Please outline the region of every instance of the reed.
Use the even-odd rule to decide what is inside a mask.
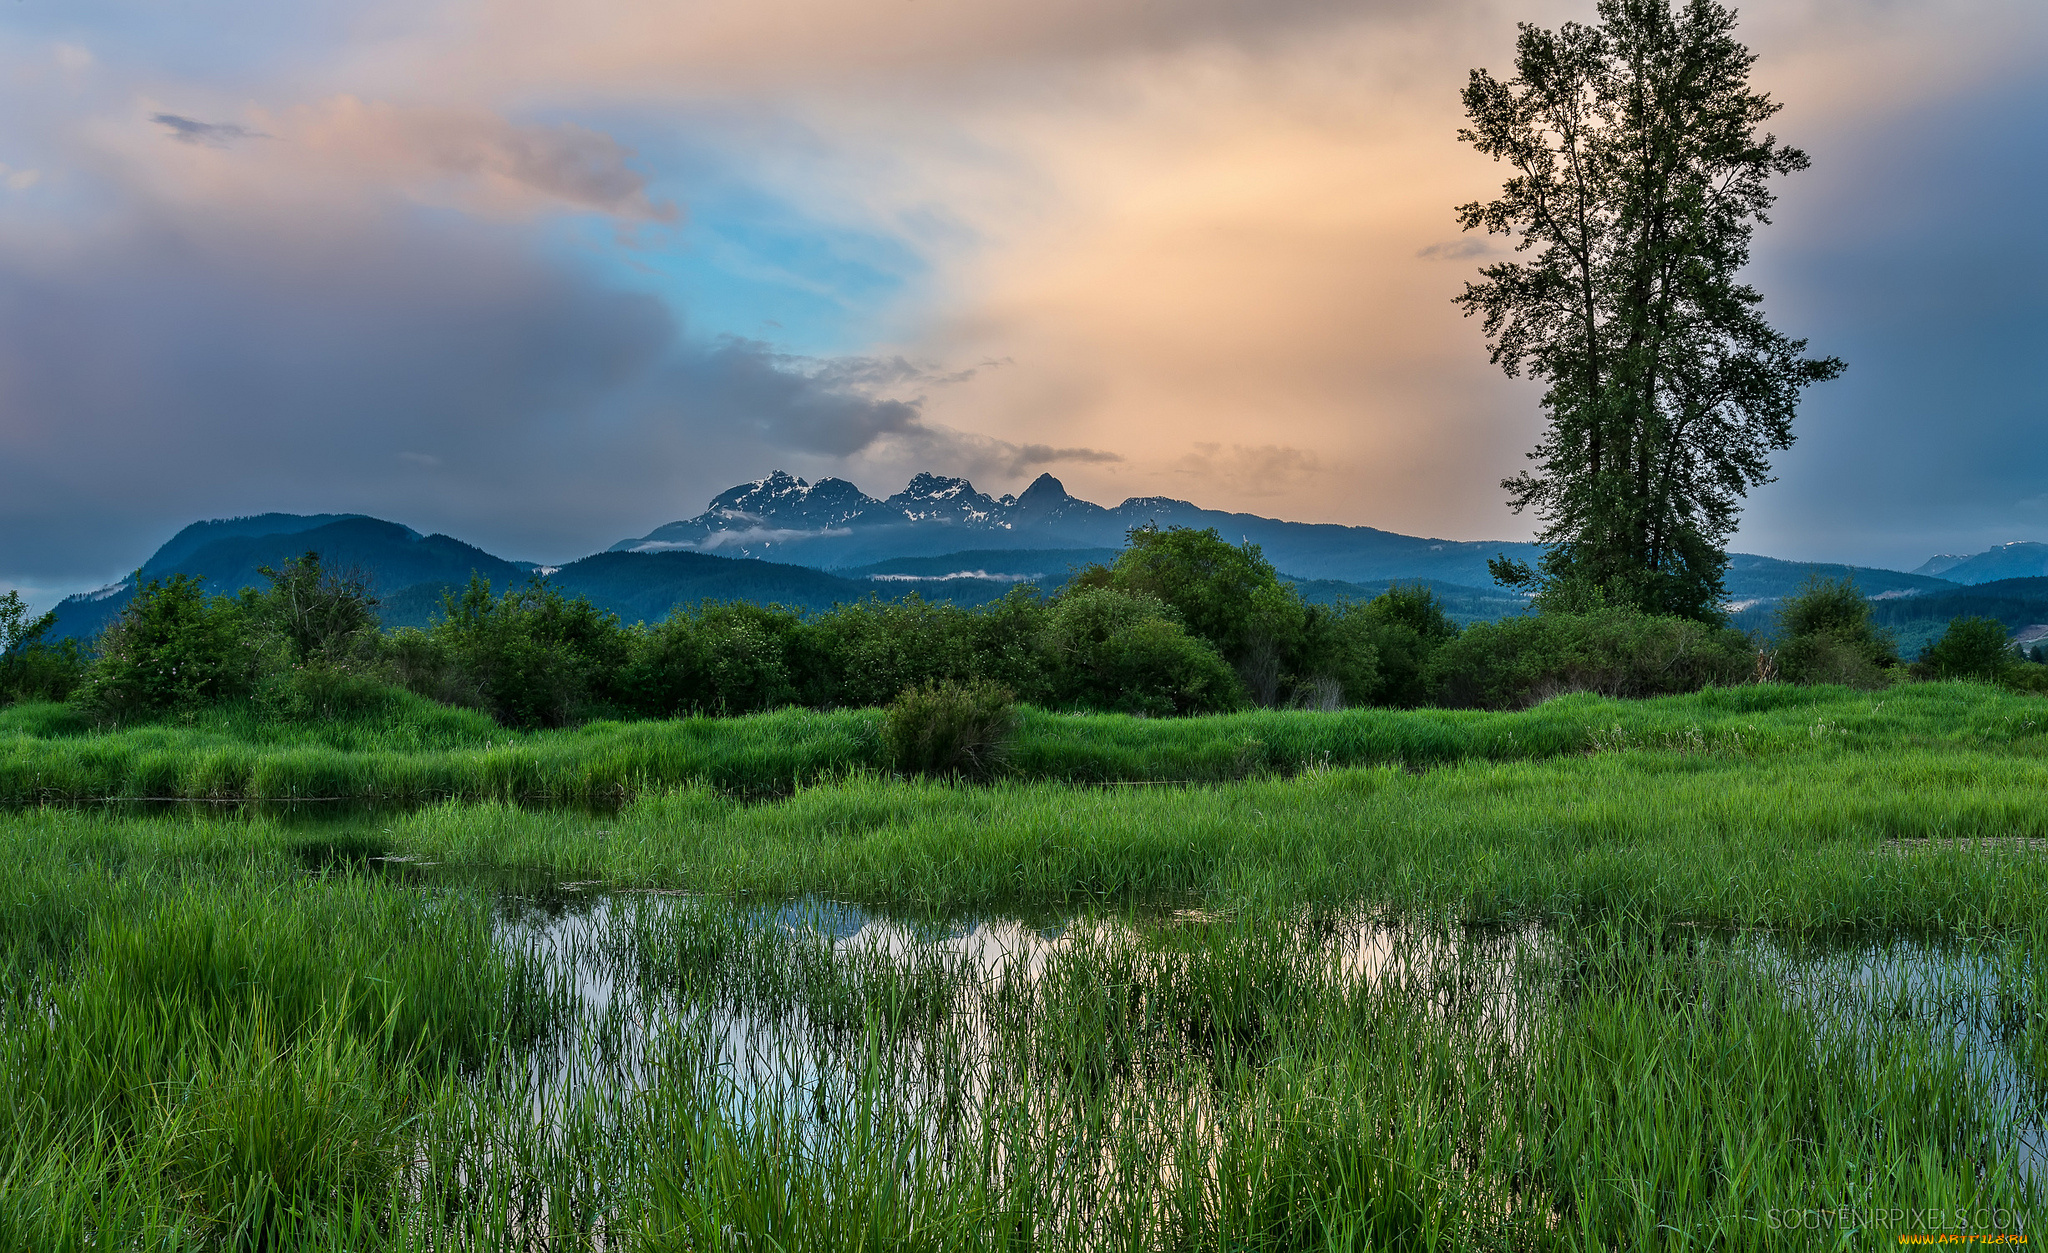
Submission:
[[[92,733],[43,708],[0,715],[8,770],[68,752],[109,784],[290,790],[326,769],[370,799],[403,794],[409,809],[17,807],[0,814],[0,1247],[47,1249],[1466,1249],[1766,1248],[1895,1240],[1930,1211],[2030,1231],[2048,1194],[2038,1130],[2048,1107],[2048,816],[2037,801],[2048,778],[2032,702],[1979,687],[1927,684],[1880,695],[1765,688],[1628,704],[1570,697],[1521,714],[1260,714],[1173,722],[1028,713],[1018,737],[1040,764],[989,784],[890,777],[864,762],[863,714],[783,714],[518,736],[450,722],[440,745],[350,739],[370,731],[209,723]],[[603,811],[530,802],[572,795],[571,779],[632,779]]]
[[[70,803],[117,798],[294,801],[315,799],[409,806],[445,799],[610,805],[646,793],[695,784],[744,797],[782,796],[799,787],[889,771],[877,710],[787,710],[744,717],[591,724],[565,731],[507,732],[480,715],[409,697],[391,716],[299,722],[267,721],[245,706],[209,710],[185,724],[94,731],[61,706],[17,706],[0,711],[0,804]],[[1516,713],[1433,710],[1267,711],[1176,719],[1024,711],[997,780],[1091,783],[1228,782],[1382,763],[1421,768],[1464,762],[1538,761],[1593,752],[1663,751],[1743,759],[1934,747],[2035,758],[2048,742],[2048,714],[2038,698],[1972,683],[1926,683],[1874,694],[1835,688],[1754,685],[1636,702],[1575,695]]]

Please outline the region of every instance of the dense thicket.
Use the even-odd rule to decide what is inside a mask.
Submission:
[[[0,599],[0,696],[62,698],[104,725],[183,717],[204,706],[245,700],[265,715],[295,718],[374,717],[400,688],[522,728],[562,727],[593,719],[745,714],[786,707],[875,709],[923,691],[903,708],[959,704],[957,727],[908,756],[953,759],[996,715],[958,694],[995,692],[1038,708],[1179,717],[1252,707],[1335,709],[1349,706],[1521,708],[1571,690],[1637,698],[1774,678],[1875,688],[1904,675],[1887,634],[1873,625],[1870,605],[1850,582],[1812,581],[1781,608],[1776,639],[1762,644],[1725,625],[1548,595],[1529,613],[1460,630],[1427,588],[1399,586],[1366,603],[1307,605],[1253,546],[1230,546],[1211,531],[1143,528],[1113,563],[1080,570],[1054,597],[1025,586],[982,608],[875,598],[814,614],[730,601],[677,609],[660,622],[629,625],[538,580],[496,591],[479,576],[424,629],[379,630],[376,600],[360,575],[323,569],[315,553],[266,571],[270,588],[214,597],[184,575],[149,581],[102,637],[89,667],[76,652],[46,647],[16,601]],[[1981,677],[2023,687],[2048,687],[2048,670],[2012,655],[1996,622],[1960,621],[1912,669],[1920,677]]]

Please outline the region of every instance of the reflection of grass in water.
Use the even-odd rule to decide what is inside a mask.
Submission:
[[[1582,934],[1545,941],[1505,992],[1521,1006],[1512,1014],[1463,993],[1469,970],[1396,947],[1386,978],[1346,981],[1308,944],[1271,941],[1286,925],[1244,923],[1171,939],[1085,932],[1027,981],[1006,970],[961,989],[947,1047],[875,1019],[856,1041],[778,1036],[782,1072],[819,1075],[814,1087],[741,1087],[705,1064],[701,1039],[671,1038],[666,1079],[636,1104],[644,1134],[685,1148],[653,1173],[644,1221],[679,1249],[730,1229],[758,1247],[983,1247],[990,1234],[1057,1247],[1651,1246],[1676,1241],[1758,1246],[1784,1238],[1764,1225],[1768,1210],[1880,1205],[2011,1206],[2030,1199],[2010,1160],[2007,1109],[1968,1067],[1911,1023],[1820,1022],[1726,955],[1642,936]]]

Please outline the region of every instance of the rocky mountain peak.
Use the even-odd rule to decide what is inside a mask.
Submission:
[[[1043,508],[1063,504],[1073,499],[1059,479],[1048,473],[1041,473],[1016,499],[1016,504],[1026,508]]]

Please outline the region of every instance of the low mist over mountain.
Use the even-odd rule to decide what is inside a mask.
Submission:
[[[917,596],[964,605],[985,604],[1023,583],[1054,591],[1079,567],[1113,559],[1130,529],[1142,525],[1212,527],[1229,540],[1254,543],[1313,602],[1371,598],[1399,580],[1427,582],[1459,621],[1488,620],[1523,610],[1523,597],[1491,585],[1485,561],[1497,553],[1529,560],[1540,551],[1528,543],[1435,540],[1362,527],[1300,523],[1204,508],[1162,497],[1132,498],[1112,508],[1074,498],[1053,476],[1043,475],[1018,496],[990,497],[964,479],[919,473],[901,492],[878,500],[841,478],[811,483],[780,471],[722,493],[700,514],[558,568],[504,558],[447,535],[425,535],[400,524],[355,514],[275,514],[193,523],[171,538],[140,567],[144,579],[188,572],[219,594],[264,584],[260,569],[315,550],[330,568],[361,570],[383,598],[386,625],[425,625],[445,594],[478,573],[499,590],[537,575],[626,619],[652,621],[708,598],[818,609],[871,596]],[[1793,562],[1747,554],[1731,554],[1726,587],[1739,624],[1767,630],[1778,602],[1811,576],[1848,577],[1886,605],[1885,616],[1909,640],[1979,603],[2015,629],[2048,618],[2048,579],[1999,585],[1989,600],[1960,584],[1987,581],[2000,564],[2048,563],[2048,545],[2012,544],[1972,558],[1939,558],[1914,573]],[[59,605],[59,634],[90,638],[117,614],[135,592],[133,577]],[[1948,560],[1945,578],[1928,572]]]

